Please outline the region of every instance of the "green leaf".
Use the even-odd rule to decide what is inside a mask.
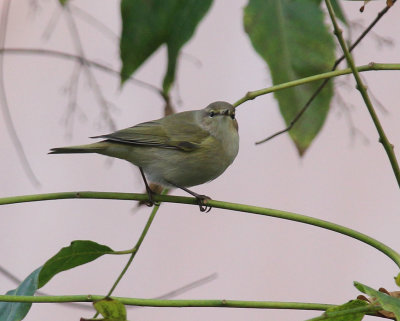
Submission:
[[[73,241],[69,247],[64,247],[54,256],[47,261],[44,265],[33,272],[14,290],[8,291],[6,295],[24,295],[29,296],[34,295],[35,291],[45,285],[55,274],[89,262],[94,260],[102,255],[111,253],[114,251],[107,246],[96,243],[92,241]],[[4,302],[0,302],[0,321],[18,321],[23,319],[30,310],[32,303]],[[122,321],[126,319],[118,319],[118,321]]]
[[[168,92],[174,80],[178,56],[181,48],[192,36],[198,24],[211,6],[212,0],[129,0],[121,0],[122,31],[120,43],[120,54],[122,62],[121,77],[122,83],[130,77],[143,63],[150,56],[163,44],[167,44],[168,54],[168,62],[167,71],[164,77],[163,86],[164,93]]]
[[[331,3],[335,14],[337,18],[341,20],[347,27],[348,25],[347,19],[343,11],[339,1],[337,0],[331,0]]]
[[[67,4],[68,0],[59,0],[60,4],[63,6],[65,6]]]
[[[32,303],[8,302],[0,302],[0,321],[17,321],[21,320],[26,316],[29,311],[31,307]],[[34,294],[38,287],[38,277],[42,266],[31,273],[17,288],[6,293],[8,295],[27,295],[29,296]]]
[[[400,299],[398,298],[393,297],[387,294],[373,289],[367,286],[357,282],[354,282],[355,287],[360,291],[375,299],[380,305],[385,310],[393,313],[398,321],[399,319],[400,321]]]
[[[395,280],[396,285],[400,287],[400,273],[394,278]]]
[[[102,300],[94,302],[93,304],[97,312],[99,312],[104,318],[104,320],[111,321],[126,321],[127,315],[125,306],[120,302],[119,301],[108,298]]]
[[[323,313],[321,317],[314,318],[315,320],[320,319],[332,321],[361,321],[366,313],[367,312],[359,312],[358,309],[370,305],[366,302],[361,300],[352,300],[342,305],[334,307],[328,309]]]
[[[91,241],[83,241],[73,241],[70,246],[62,248],[59,252],[47,261],[44,265],[39,276],[39,284],[38,288],[40,288],[46,284],[55,274],[92,261],[105,254],[113,253],[113,250],[107,246]]]
[[[318,3],[314,0],[293,1],[289,0],[250,0],[244,11],[244,25],[254,48],[267,63],[269,67],[274,85],[317,74],[330,70],[335,59],[335,47],[332,36],[324,22],[324,15]],[[305,152],[322,127],[326,118],[333,93],[331,81],[320,93],[289,133],[301,156]],[[287,125],[292,121],[310,97],[322,82],[314,82],[309,84],[275,92],[275,96],[278,101],[281,113]]]

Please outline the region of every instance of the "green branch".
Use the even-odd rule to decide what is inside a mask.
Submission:
[[[113,292],[127,271],[136,255],[151,225],[160,206],[159,202],[157,205],[155,205],[151,213],[141,234],[136,244],[132,249],[127,252],[131,254],[127,262],[111,288],[107,294],[106,297],[110,297]],[[97,318],[99,314],[98,310],[94,315],[93,319]],[[168,192],[167,188],[162,191],[162,195],[166,194]],[[127,251],[123,251],[120,253],[125,252]]]
[[[110,297],[113,299],[117,300],[125,305],[157,307],[214,307],[237,308],[275,309],[317,310],[323,311],[327,309],[336,306],[331,304],[307,303],[297,302],[256,301],[232,300],[171,300],[149,299],[118,297]],[[24,296],[0,295],[0,302],[12,302],[35,303],[55,303],[78,302],[92,302],[103,299],[105,297],[101,295],[76,295],[54,296]]]
[[[387,154],[399,186],[400,188],[400,169],[393,149],[393,145],[389,141],[386,135],[370,99],[365,86],[362,81],[351,54],[348,49],[344,39],[342,35],[342,30],[339,28],[330,0],[325,0],[326,5],[334,28],[334,32],[345,55],[347,62],[350,67],[355,79],[357,84],[357,88],[360,92],[379,135],[379,141],[383,146]]]
[[[159,205],[155,205],[152,211],[142,232],[136,244],[129,252],[131,255],[128,261],[124,267],[122,271],[107,294],[108,298],[113,292],[125,273],[128,269],[137,253],[151,225],[158,210],[160,205],[158,204]],[[162,191],[162,195],[166,194],[169,190],[165,189]]]
[[[207,205],[212,207],[273,217],[299,222],[323,228],[349,236],[371,246],[380,251],[391,259],[400,269],[400,254],[388,246],[367,235],[346,227],[333,223],[319,219],[299,214],[279,210],[227,202],[212,200],[207,200]],[[139,200],[137,201],[149,200],[146,194],[117,193],[113,192],[92,192],[72,192],[58,193],[42,194],[18,196],[12,197],[0,198],[0,205],[37,201],[64,199],[104,199],[127,200]],[[158,202],[167,202],[197,205],[196,198],[165,195],[155,195],[154,200]]]
[[[252,100],[259,96],[285,89],[289,88],[320,80],[331,78],[348,74],[350,74],[354,71],[350,68],[340,70],[332,71],[312,76],[307,77],[292,81],[281,84],[258,90],[253,91],[249,91],[246,95],[233,104],[236,107],[240,105],[249,100]],[[380,70],[400,70],[400,64],[394,64],[374,63],[372,62],[366,65],[355,67],[358,72],[362,72]]]

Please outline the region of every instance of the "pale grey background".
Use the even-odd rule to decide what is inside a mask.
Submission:
[[[297,223],[259,216],[213,209],[210,214],[202,214],[194,206],[163,204],[134,263],[115,292],[119,296],[151,298],[215,272],[219,277],[212,282],[182,295],[177,298],[265,300],[342,303],[359,295],[351,283],[356,280],[377,288],[381,286],[394,290],[393,276],[399,272],[395,265],[381,253],[359,242],[332,232]],[[399,249],[400,198],[397,184],[374,127],[351,77],[337,79],[341,97],[350,105],[334,104],[323,130],[304,157],[300,160],[292,143],[286,135],[256,147],[254,142],[284,127],[273,95],[264,96],[240,106],[237,113],[241,138],[239,155],[233,165],[218,180],[193,189],[217,199],[292,211],[335,222],[356,229]],[[93,190],[100,191],[141,192],[143,187],[138,171],[129,164],[118,160],[109,163],[104,156],[92,155],[51,156],[46,154],[51,147],[90,142],[87,137],[110,131],[101,120],[100,107],[84,75],[80,78],[79,107],[70,138],[63,121],[68,110],[68,98],[64,91],[73,71],[73,62],[49,57],[6,55],[4,60],[6,86],[13,120],[32,166],[43,185],[38,190],[27,180],[5,127],[3,116],[0,116],[0,163],[1,173],[0,196],[63,191]],[[1,264],[22,279],[74,239],[88,239],[122,250],[133,247],[151,210],[144,208],[133,215],[134,203],[123,201],[91,200],[60,200],[1,207],[0,248]],[[247,1],[216,1],[191,40],[184,48],[177,75],[178,90],[172,92],[175,103],[181,96],[182,104],[178,111],[203,107],[214,100],[236,101],[248,91],[271,86],[271,81],[265,64],[252,48],[242,26],[242,10]],[[41,36],[57,8],[55,1],[39,1],[40,9],[34,12],[27,1],[13,0],[6,43],[7,47],[41,47],[76,52],[62,14],[49,41]],[[162,100],[152,92],[128,83],[120,90],[117,77],[93,70],[104,94],[118,108],[111,111],[119,129],[162,116]],[[129,311],[128,319],[136,320],[299,320],[317,316],[319,312],[198,308],[143,308]],[[106,256],[92,263],[58,275],[42,290],[52,294],[106,294],[128,257]],[[396,147],[400,146],[399,71],[362,73],[369,89],[389,110],[388,114],[378,112],[388,136]],[[373,31],[394,41],[393,47],[380,47],[372,35],[355,52],[357,66],[373,62],[400,62],[399,8],[397,4]],[[87,56],[119,69],[118,46],[85,22],[77,20]],[[93,314],[53,304],[34,305],[26,320],[76,320]],[[119,34],[119,1],[86,1],[73,2],[88,11]],[[134,76],[159,86],[165,70],[166,52],[162,47]],[[342,5],[350,19],[367,25],[384,5],[384,1],[370,2],[362,15],[358,12],[361,2],[342,1]],[[361,135],[352,136],[345,110],[350,106],[354,125],[370,140],[366,145]],[[0,289],[2,294],[16,285],[0,274]],[[192,56],[201,61],[200,67],[194,63]]]

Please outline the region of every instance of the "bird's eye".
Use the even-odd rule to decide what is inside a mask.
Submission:
[[[232,114],[230,115],[232,119],[235,119],[235,114]]]
[[[215,112],[214,111],[210,111],[209,114],[210,119],[211,118],[215,116]]]

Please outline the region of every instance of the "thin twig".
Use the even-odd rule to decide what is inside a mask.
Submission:
[[[385,106],[371,90],[369,93],[369,95],[373,102],[374,100],[374,105],[379,109],[382,114],[386,115],[390,114],[390,112]]]
[[[16,276],[6,269],[4,267],[0,266],[0,273],[4,275],[7,278],[13,282],[17,284],[19,284],[23,281],[19,279]]]
[[[217,277],[217,273],[212,274],[205,277],[190,283],[186,285],[179,288],[156,297],[153,298],[155,299],[169,299],[177,296],[198,287],[210,282],[216,279]]]
[[[78,55],[55,50],[38,48],[0,48],[0,54],[14,54],[37,55],[45,55],[53,57],[66,59],[73,60],[80,62],[86,65],[89,65],[96,68],[100,70],[114,75],[119,77],[120,75],[119,71],[100,63]],[[151,84],[132,77],[127,80],[133,82],[142,87],[156,92],[162,96],[162,90],[155,86]]]
[[[3,55],[0,55],[0,103],[4,118],[7,130],[10,136],[12,142],[22,164],[24,170],[32,184],[38,187],[41,185],[38,179],[34,173],[30,165],[26,155],[22,144],[19,138],[15,127],[13,122],[8,103],[4,81],[4,70]],[[3,50],[5,44],[7,28],[7,24],[11,2],[11,0],[5,0],[3,3],[3,9],[1,14],[0,31],[0,50]]]
[[[344,117],[348,123],[348,124],[350,131],[350,136],[352,139],[352,143],[354,142],[357,136],[359,136],[362,141],[365,145],[369,144],[369,140],[367,136],[359,129],[356,127],[350,109],[355,106],[348,104],[338,93],[335,95],[335,99],[338,100],[338,104],[337,104],[339,107],[343,112]]]
[[[159,203],[155,203],[154,207],[141,234],[139,238],[134,247],[130,250],[131,254],[131,255],[128,261],[119,275],[111,288],[107,294],[106,297],[110,297],[113,292],[127,271],[136,255],[149,229],[160,206],[160,204]],[[164,190],[161,194],[162,195],[166,194],[169,190],[165,189]],[[94,316],[93,318],[96,318],[98,316],[99,312],[97,312]]]
[[[357,84],[357,88],[359,91],[365,103],[369,113],[376,128],[379,135],[379,141],[383,146],[386,152],[390,162],[398,184],[400,187],[400,170],[399,165],[397,161],[393,145],[389,141],[386,135],[370,99],[365,86],[362,81],[350,52],[346,45],[346,44],[342,35],[342,30],[339,28],[330,0],[325,0],[326,5],[333,24],[335,34],[338,40],[346,58],[348,64],[352,70],[355,79]]]
[[[109,104],[105,98],[98,82],[89,66],[82,63],[84,67],[84,70],[89,81],[97,98],[99,103],[102,108],[103,115],[111,130],[116,130],[116,125],[110,113],[110,108]],[[70,29],[71,35],[74,41],[76,49],[81,57],[85,58],[86,57],[80,37],[79,32],[74,19],[71,13],[68,2],[64,7],[66,14],[68,25]]]
[[[102,22],[86,11],[71,3],[69,3],[70,9],[73,14],[77,17],[81,18],[83,20],[87,23],[98,29],[101,33],[103,35],[107,37],[111,40],[114,41],[118,41],[119,39],[118,35],[106,25]]]
[[[107,294],[106,296],[109,297],[113,292],[121,280],[124,275],[127,271],[138,251],[150,227],[159,208],[159,205],[155,205],[140,236],[136,244],[132,250],[131,251],[131,255],[128,261],[124,267],[122,271]]]
[[[258,144],[265,143],[273,138],[291,130],[293,127],[309,107],[313,101],[330,80],[331,79],[325,79],[312,95],[306,103],[290,123],[287,127],[271,135],[266,138],[256,142]],[[386,13],[391,7],[387,6],[379,12],[377,16],[370,24],[361,34],[353,44],[349,48],[350,53],[363,39],[371,30],[376,24]],[[344,54],[341,57],[337,59],[331,69],[331,71],[335,71],[337,67],[345,58]],[[393,0],[393,3],[397,1]]]
[[[81,73],[82,64],[76,63],[72,72],[67,89],[68,98],[69,100],[68,104],[67,113],[65,117],[65,123],[67,130],[67,135],[72,137],[73,129],[73,120],[74,120],[73,116],[76,112],[78,105],[77,100],[78,102],[78,97],[79,81]]]
[[[62,12],[62,8],[60,6],[56,6],[53,13],[48,22],[46,27],[44,29],[44,33],[43,31],[42,37],[44,40],[48,40],[51,36],[58,22]]]
[[[374,39],[377,44],[378,47],[380,48],[384,46],[391,47],[393,47],[394,43],[392,38],[390,37],[386,37],[379,34],[376,32],[372,31],[368,34],[370,38]],[[356,20],[349,23],[350,27],[349,29],[360,30],[364,30],[365,28],[364,24]]]

